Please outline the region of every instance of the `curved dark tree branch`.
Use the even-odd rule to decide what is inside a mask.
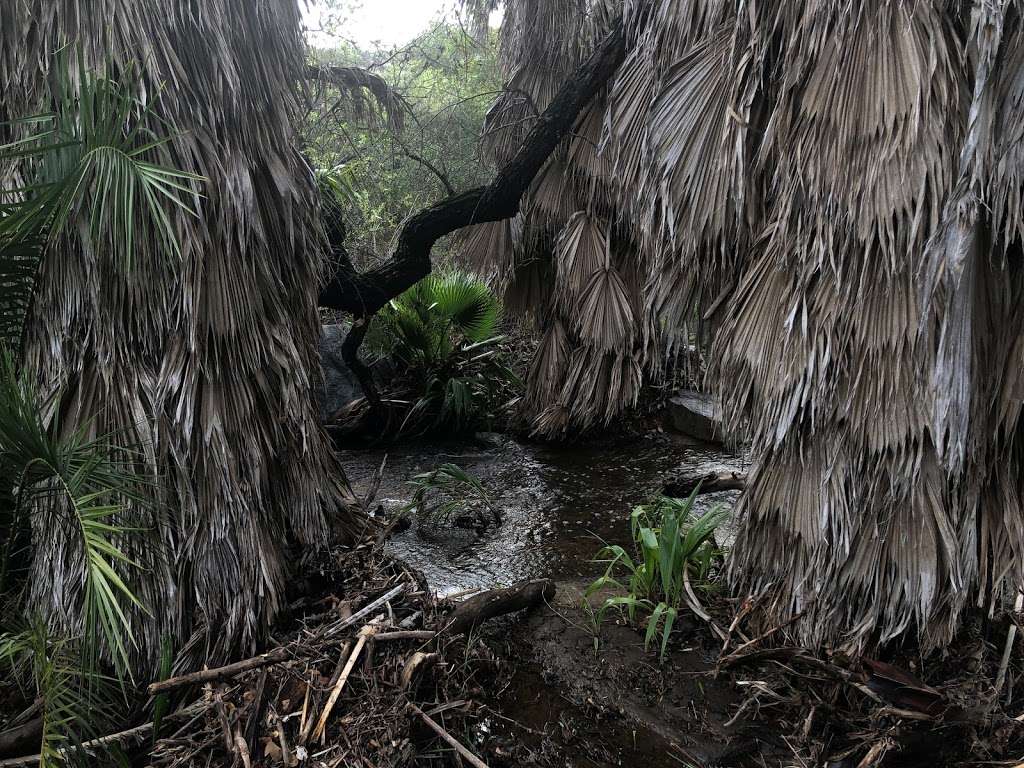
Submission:
[[[516,215],[525,192],[561,140],[571,132],[581,112],[601,90],[622,63],[625,55],[625,37],[621,24],[617,24],[586,62],[563,85],[549,106],[537,119],[513,159],[501,169],[489,185],[453,195],[411,216],[401,228],[390,258],[381,265],[359,273],[344,253],[336,252],[339,270],[320,295],[321,306],[350,313],[357,318],[369,318],[388,302],[428,275],[432,268],[430,256],[434,244],[444,236],[471,225],[502,220]]]
[[[456,194],[455,190],[450,181],[446,173],[424,157],[414,152],[403,144],[401,144],[402,150],[405,156],[424,167],[434,175],[445,189],[445,193],[450,196]]]

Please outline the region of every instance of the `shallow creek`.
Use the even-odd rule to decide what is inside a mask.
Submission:
[[[477,736],[496,735],[513,722],[527,728],[533,756],[547,754],[551,764],[598,768],[639,765],[664,768],[681,764],[677,743],[685,742],[695,755],[710,756],[717,737],[689,701],[698,696],[702,713],[711,709],[717,694],[693,685],[707,666],[692,648],[666,668],[656,668],[634,631],[611,624],[603,634],[602,658],[595,657],[594,637],[561,618],[582,601],[581,586],[603,569],[594,559],[603,542],[630,546],[629,514],[633,507],[659,493],[666,481],[676,476],[745,469],[743,460],[721,448],[672,434],[653,432],[642,437],[559,446],[531,444],[492,434],[470,443],[438,443],[342,452],[342,461],[356,492],[365,492],[386,455],[386,467],[376,501],[392,514],[406,504],[412,494],[409,479],[451,462],[477,477],[503,515],[503,524],[479,533],[439,521],[418,521],[389,541],[390,550],[422,573],[441,596],[547,576],[561,582],[554,612],[535,612],[505,644],[516,669],[505,687],[486,696],[497,718],[481,722]],[[645,699],[632,689],[668,690],[680,706],[637,708]],[[698,510],[735,502],[735,492],[698,497]],[[728,545],[734,532],[728,524],[718,531],[718,543]]]
[[[419,444],[381,449],[343,451],[342,461],[356,492],[365,491],[386,453],[387,463],[377,501],[392,513],[410,500],[409,479],[449,461],[478,477],[505,518],[502,526],[479,533],[438,522],[419,522],[390,540],[391,551],[422,572],[441,595],[514,583],[525,579],[543,577],[561,579],[592,575],[601,567],[591,561],[604,542],[628,545],[630,509],[657,493],[672,476],[744,468],[743,460],[719,447],[688,440],[682,436],[653,432],[646,436],[560,446],[530,444],[491,434],[478,442],[455,444]],[[699,497],[698,508],[704,510],[715,504],[734,502],[734,492]],[[727,544],[731,531],[723,530],[718,538]]]

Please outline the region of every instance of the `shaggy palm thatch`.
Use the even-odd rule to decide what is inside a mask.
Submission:
[[[178,207],[170,211],[178,240],[171,249],[137,236],[128,252],[88,238],[90,210],[80,210],[79,235],[49,249],[41,266],[24,339],[24,364],[44,396],[60,393],[49,416],[58,432],[85,425],[137,448],[140,470],[151,476],[161,505],[158,516],[141,509],[121,523],[138,523],[150,534],[124,544],[147,571],[135,589],[150,614],[137,620],[138,657],[153,662],[165,637],[180,651],[196,626],[210,626],[209,648],[193,647],[199,655],[214,659],[253,645],[283,604],[288,544],[316,547],[328,537],[329,514],[347,498],[347,487],[316,421],[308,376],[316,369],[317,295],[323,266],[313,176],[295,149],[298,84],[305,73],[299,11],[294,0],[185,0],[169,4],[152,0],[13,0],[0,5],[0,120],[53,111],[62,49],[91,69],[133,86],[139,100],[153,105],[150,131],[173,139],[151,149],[154,162],[204,177],[188,194],[196,215]],[[81,624],[81,549],[52,510],[40,510],[33,522],[32,603],[58,628],[75,633]]]
[[[776,620],[801,615],[794,627],[804,642],[861,648],[915,631],[927,648],[948,642],[967,606],[990,606],[1021,580],[1024,551],[1020,439],[1024,352],[1021,205],[1024,177],[1024,6],[1010,0],[940,3],[899,0],[770,0],[754,4],[730,0],[632,0],[599,2],[508,0],[504,38],[511,88],[494,107],[484,140],[492,155],[502,158],[571,65],[613,18],[622,17],[631,49],[608,93],[536,183],[511,254],[513,294],[541,264],[555,284],[533,300],[544,331],[527,401],[543,434],[590,427],[618,414],[635,399],[639,367],[656,375],[663,339],[696,318],[714,327],[712,383],[721,395],[733,434],[751,443],[753,464],[733,556],[733,581]]]

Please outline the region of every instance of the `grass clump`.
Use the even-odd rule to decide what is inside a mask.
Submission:
[[[597,553],[597,561],[605,565],[605,572],[589,586],[585,593],[586,600],[602,589],[612,587],[624,593],[606,598],[595,615],[599,624],[611,609],[625,613],[630,622],[635,622],[639,614],[647,614],[645,643],[648,647],[660,635],[660,657],[664,659],[669,639],[680,610],[687,601],[687,590],[693,582],[707,589],[724,554],[715,541],[714,532],[728,515],[728,508],[717,506],[699,516],[694,509],[696,491],[688,499],[660,497],[652,503],[635,507],[629,516],[633,553],[618,545],[606,545]]]

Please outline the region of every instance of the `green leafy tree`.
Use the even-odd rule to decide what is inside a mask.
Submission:
[[[441,22],[401,49],[362,49],[349,41],[313,51],[316,64],[362,68],[380,75],[402,99],[408,111],[401,130],[392,130],[369,109],[360,120],[337,106],[348,98],[344,92],[328,87],[318,91],[304,129],[309,156],[321,168],[346,167],[353,181],[353,191],[344,209],[349,237],[346,245],[357,264],[368,264],[383,256],[394,233],[407,216],[439,197],[483,184],[492,172],[476,148],[490,101],[501,88],[494,33],[476,37],[457,24]],[[334,12],[345,14],[340,5]]]

